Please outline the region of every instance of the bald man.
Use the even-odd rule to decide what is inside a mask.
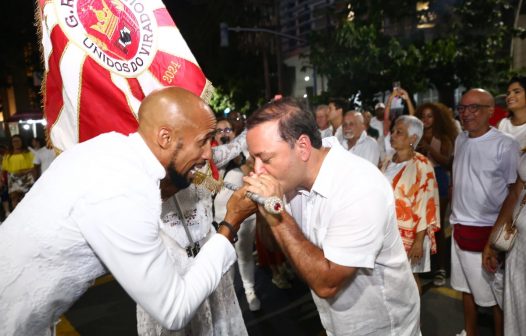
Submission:
[[[176,267],[159,237],[159,222],[161,212],[160,181],[167,175],[178,189],[188,186],[196,169],[211,157],[210,141],[215,131],[215,119],[211,109],[199,98],[186,90],[171,87],[153,93],[144,100],[139,111],[139,128],[137,133],[126,136],[112,132],[102,135],[71,148],[59,156],[0,228],[0,329],[4,335],[49,335],[53,324],[88,288],[95,278],[109,271],[135,301],[164,326],[170,329],[178,329],[184,326],[201,303],[216,287],[222,276],[235,261],[235,251],[231,242],[239,225],[248,214],[241,211],[232,211],[232,203],[227,204],[226,224],[220,226],[219,230],[200,251],[193,266],[184,272]],[[233,198],[235,202],[251,204],[247,199]]]
[[[493,276],[482,268],[482,251],[497,217],[502,204],[508,194],[509,185],[515,182],[517,177],[517,165],[519,157],[519,143],[510,136],[490,126],[489,119],[493,112],[495,103],[492,95],[483,89],[472,89],[464,94],[457,108],[465,131],[456,138],[454,150],[453,173],[453,192],[450,221],[454,229],[451,257],[451,287],[463,293],[464,320],[465,332],[460,335],[477,335],[477,306],[492,307],[495,321],[495,335],[502,335],[502,314],[491,287]]]

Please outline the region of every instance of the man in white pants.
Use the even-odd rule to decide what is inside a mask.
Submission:
[[[452,242],[451,283],[453,288],[463,293],[465,328],[459,335],[477,336],[477,313],[476,306],[493,307],[495,323],[495,335],[502,335],[502,312],[498,306],[490,286],[493,276],[482,268],[482,250],[489,237],[483,233],[489,233],[497,217],[502,204],[508,193],[508,186],[516,181],[519,145],[512,137],[503,133],[488,124],[494,107],[494,99],[490,93],[481,89],[473,89],[466,92],[457,108],[465,131],[456,138],[453,168],[453,186],[452,211],[450,221],[454,229],[454,238]],[[474,242],[479,244],[469,244]]]

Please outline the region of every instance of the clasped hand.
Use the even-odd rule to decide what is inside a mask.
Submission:
[[[244,176],[244,181],[248,187],[247,190],[251,192],[259,195],[265,197],[270,197],[275,196],[283,200],[283,193],[282,188],[278,181],[275,178],[268,174],[263,173],[263,174],[250,173],[249,176]],[[270,225],[274,225],[278,224],[279,216],[272,215],[266,211],[263,206],[259,206],[260,211]]]

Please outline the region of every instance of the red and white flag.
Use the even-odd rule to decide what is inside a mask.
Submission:
[[[214,89],[205,76],[161,0],[39,0],[39,16],[45,68],[43,87],[44,111],[51,142],[56,149],[65,150],[75,144],[89,139],[106,132],[113,131],[128,134],[136,131],[139,106],[144,97],[154,90],[166,86],[181,86],[208,101]]]

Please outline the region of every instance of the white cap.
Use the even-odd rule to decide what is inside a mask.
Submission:
[[[376,104],[374,108],[375,110],[378,109],[382,108],[385,109],[385,104],[381,102],[380,102]]]

